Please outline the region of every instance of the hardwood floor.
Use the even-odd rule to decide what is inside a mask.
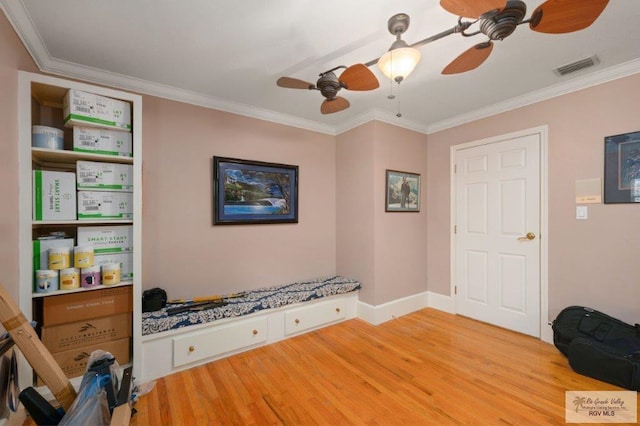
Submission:
[[[425,309],[375,327],[360,320],[352,320],[165,377],[157,381],[153,391],[141,397],[135,406],[138,412],[131,421],[136,425],[191,425],[220,424],[229,425],[306,424],[437,425],[458,424],[564,424],[565,390],[622,390],[614,386],[576,374],[570,368],[565,357],[553,346],[533,338],[461,317],[430,309]]]

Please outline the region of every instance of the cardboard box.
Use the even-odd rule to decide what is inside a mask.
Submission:
[[[85,152],[97,154],[109,155],[127,157],[132,157],[132,135],[130,132],[87,127],[79,127],[77,126],[73,128],[73,150],[79,152]]]
[[[96,290],[50,296],[44,298],[42,312],[42,325],[46,327],[59,324],[70,323],[128,312],[132,312],[133,304],[132,289],[130,285]]]
[[[122,101],[74,89],[70,89],[66,94],[63,101],[63,112],[64,122],[66,127],[77,126],[75,125],[94,127],[106,127],[130,131],[132,129],[131,124],[131,105],[127,102]]]
[[[88,359],[93,352],[97,350],[102,350],[111,353],[115,358],[119,365],[123,365],[130,362],[131,352],[131,338],[125,338],[118,340],[96,344],[52,354],[54,359],[68,378],[81,376],[85,373]]]
[[[56,239],[41,239],[33,240],[33,259],[34,281],[33,292],[36,292],[36,286],[35,271],[40,270],[45,270],[49,269],[48,258],[48,250],[51,248],[65,247],[74,248],[74,242],[73,238],[58,238]]]
[[[78,219],[133,219],[133,194],[128,192],[84,191],[78,191],[77,198]]]
[[[77,227],[77,240],[79,246],[93,246],[95,255],[115,253],[129,252],[133,250],[133,225],[127,225],[125,226],[103,226]]]
[[[102,265],[112,263],[116,263],[120,264],[120,276],[123,281],[133,279],[133,255],[132,251],[127,253],[116,253],[108,254],[96,255],[94,259],[94,265]]]
[[[76,166],[76,181],[78,190],[99,190],[122,191],[133,191],[133,166],[126,164],[111,163],[84,161],[77,161]]]
[[[45,327],[42,328],[41,339],[43,343],[51,353],[56,353],[125,338],[132,335],[132,313],[124,313],[115,315],[71,323]]]
[[[50,220],[76,220],[76,177],[75,173],[38,170],[33,170],[33,220],[39,221]]]

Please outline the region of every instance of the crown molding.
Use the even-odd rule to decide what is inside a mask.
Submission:
[[[330,125],[241,103],[233,102],[195,92],[115,73],[52,58],[49,53],[21,0],[0,0],[0,7],[9,20],[15,31],[41,72],[121,89],[218,110],[335,136],[371,121],[376,120],[427,135],[553,98],[624,77],[640,72],[640,59],[631,61],[564,82],[457,116],[426,125],[405,119],[390,112],[377,109],[370,110],[338,125]]]
[[[427,135],[481,119],[540,102],[571,93],[611,81],[632,75],[640,72],[640,59],[636,59],[631,61],[614,66],[580,77],[520,96],[454,117],[431,124],[427,127]]]

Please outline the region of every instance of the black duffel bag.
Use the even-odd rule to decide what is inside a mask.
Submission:
[[[587,307],[575,306],[571,306],[562,310],[555,319],[552,324],[554,344],[566,357],[569,346],[575,337],[588,337],[600,342],[613,341],[630,337],[640,338],[640,325],[631,325],[596,310]]]
[[[589,337],[575,337],[569,345],[567,357],[571,368],[578,373],[631,390],[640,391],[640,337],[630,337],[601,342]]]

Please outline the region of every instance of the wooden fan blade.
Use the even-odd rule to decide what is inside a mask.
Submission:
[[[496,13],[501,10],[506,6],[507,2],[506,0],[440,0],[440,4],[442,8],[455,15],[465,17],[476,19],[482,15],[491,12]]]
[[[532,15],[530,26],[532,30],[543,33],[558,34],[573,32],[589,27],[600,15],[606,7],[609,1],[605,0],[548,0],[535,9]]]
[[[277,85],[280,87],[298,89],[312,89],[315,87],[314,84],[301,80],[293,78],[287,77],[282,77],[277,80]]]
[[[363,64],[356,64],[347,68],[341,75],[339,79],[344,84],[346,89],[354,91],[364,91],[373,90],[379,87],[379,83],[377,79],[370,69]]]
[[[328,99],[323,102],[321,106],[321,110],[322,114],[329,114],[341,111],[349,107],[350,105],[349,101],[346,99],[338,96],[332,99]]]
[[[464,52],[451,62],[442,72],[442,74],[454,74],[461,73],[472,70],[478,67],[487,59],[493,48],[493,41],[488,41],[486,42],[480,43],[472,47]]]

